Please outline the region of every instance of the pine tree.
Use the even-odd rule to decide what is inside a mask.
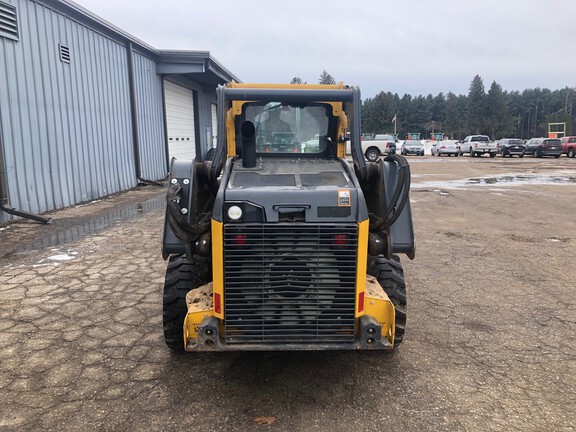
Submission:
[[[470,85],[467,103],[467,114],[468,126],[471,132],[477,134],[484,132],[485,126],[485,98],[486,96],[484,86],[482,79],[478,74],[473,79]]]
[[[336,82],[335,80],[330,74],[325,71],[327,70],[323,70],[322,74],[320,76],[319,80],[319,84],[335,84]]]
[[[486,115],[485,113],[486,124],[489,134],[492,139],[502,138],[506,135],[510,128],[508,126],[510,122],[505,99],[502,90],[501,86],[494,81],[491,86],[486,97]]]

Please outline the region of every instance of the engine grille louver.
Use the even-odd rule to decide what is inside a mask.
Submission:
[[[355,320],[355,287],[357,243],[357,226],[352,224],[239,224],[224,226],[224,240],[225,308],[224,333],[226,344],[286,343],[301,344],[340,343],[353,341]]]

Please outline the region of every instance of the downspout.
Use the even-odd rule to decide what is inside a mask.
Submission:
[[[136,90],[134,71],[133,46],[131,42],[128,42],[127,46],[128,73],[130,98],[131,121],[132,129],[133,145],[136,174],[137,179],[142,183],[146,185],[152,185],[163,186],[163,184],[159,182],[142,178],[140,156],[140,152],[137,109]]]
[[[169,155],[168,133],[167,128],[167,120],[166,99],[164,82],[165,75],[161,75],[162,102],[163,121],[164,133],[164,139],[166,159],[166,172],[170,173],[171,165],[171,161]]]
[[[16,216],[37,221],[46,224],[50,224],[52,219],[43,217],[38,215],[18,210],[8,206],[8,195],[5,165],[4,164],[4,148],[1,131],[2,131],[0,126],[0,211]]]

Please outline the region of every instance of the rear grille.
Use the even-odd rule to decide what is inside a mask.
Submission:
[[[351,342],[354,338],[355,310],[355,287],[357,240],[357,226],[352,224],[244,224],[240,225],[224,225],[224,285],[225,341],[229,344],[289,343],[294,344],[339,343]]]

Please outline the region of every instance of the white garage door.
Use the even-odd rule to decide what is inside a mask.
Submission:
[[[164,81],[168,143],[170,160],[173,157],[190,160],[194,158],[196,152],[194,120],[194,113],[193,92],[185,88],[167,81]]]

